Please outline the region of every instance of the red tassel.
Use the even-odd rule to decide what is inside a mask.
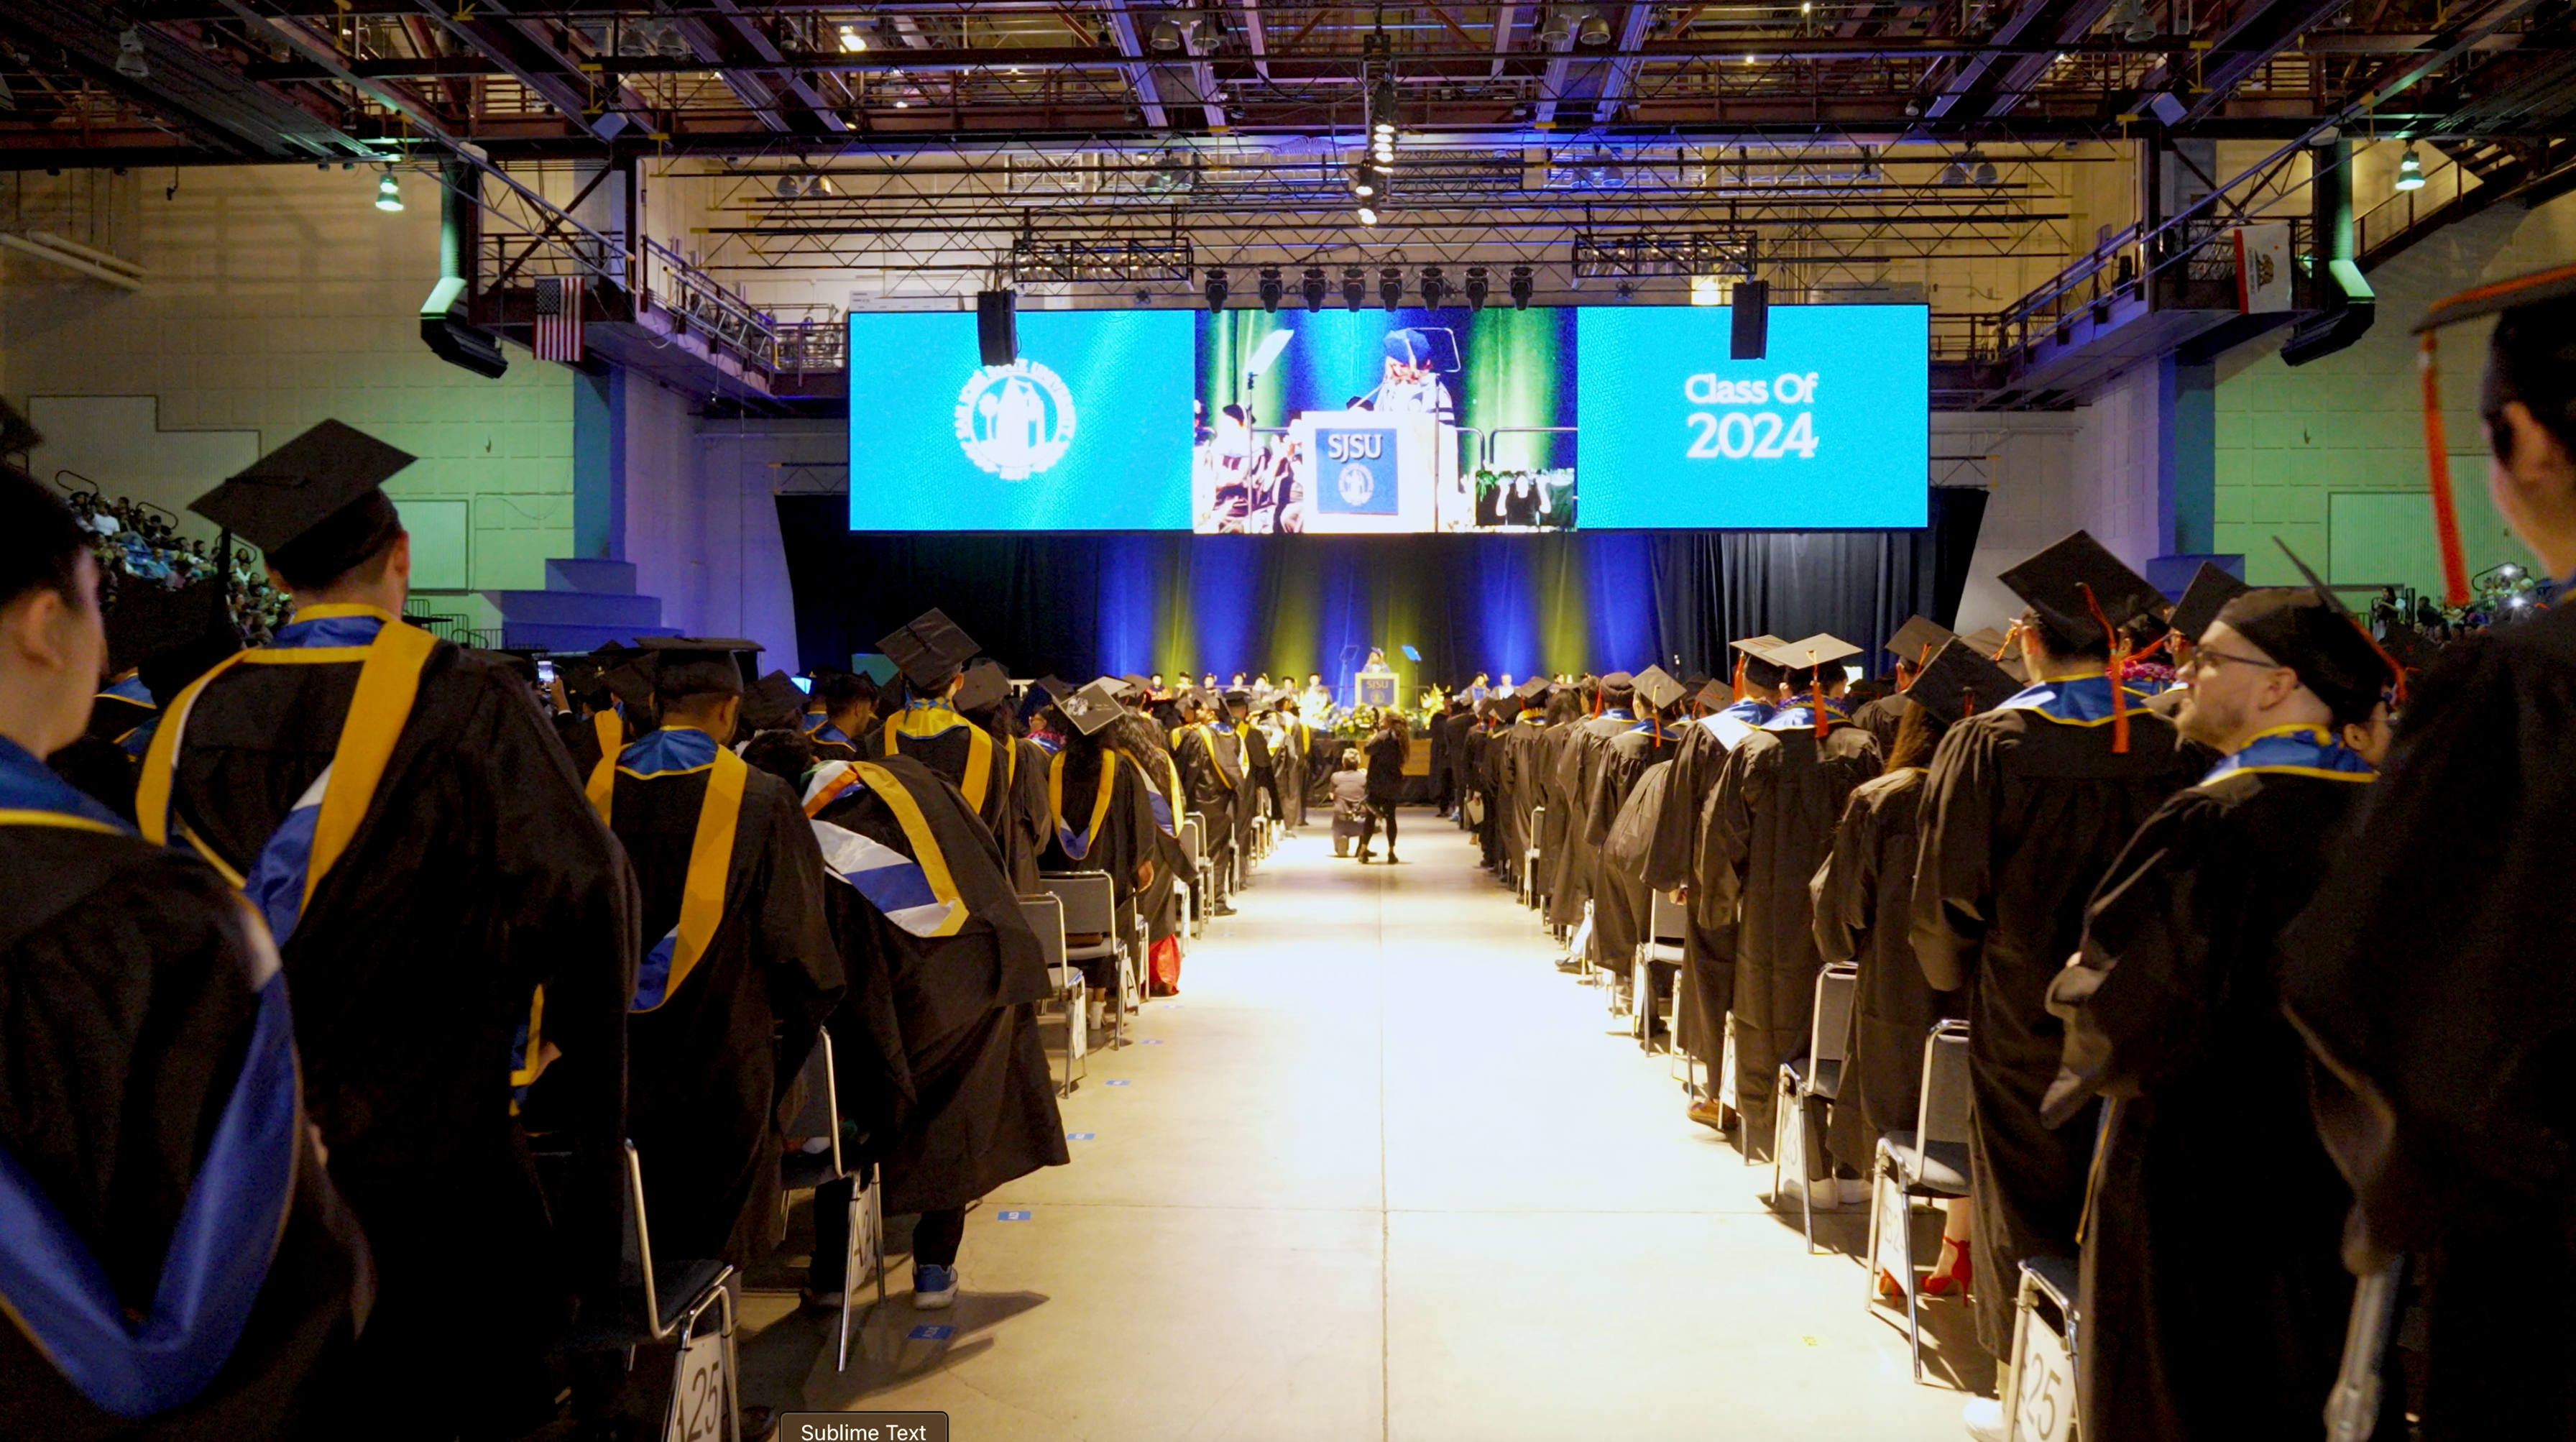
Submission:
[[[1746,698],[1745,681],[1746,658],[1740,651],[1735,660],[1732,675],[1732,689],[1731,700],[1740,702]]]
[[[1814,734],[1821,741],[1828,733],[1828,718],[1821,686],[1821,665],[1811,668],[1811,704],[1814,714]]]
[[[2093,620],[2102,628],[2110,645],[2110,655],[2105,669],[2112,696],[2113,754],[2126,754],[2129,749],[2129,733],[2122,679],[2128,656],[2128,641],[2124,634],[2110,624],[2089,585],[2079,581],[2078,585]]]
[[[2445,422],[2440,400],[2434,331],[2424,331],[2419,354],[2430,493],[2444,573],[2446,604],[2455,607],[2467,605],[2470,595],[2448,460]]]
[[[2017,620],[2007,629],[2003,642],[1989,659],[2000,662],[2013,647],[2021,631],[2021,623]]]
[[[1975,714],[1975,694],[1973,688],[1962,688],[1962,719]]]

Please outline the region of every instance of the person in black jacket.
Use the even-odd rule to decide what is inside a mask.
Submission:
[[[1378,822],[1384,822],[1388,846],[1387,863],[1396,863],[1397,825],[1396,812],[1404,786],[1404,767],[1410,751],[1405,722],[1400,715],[1391,713],[1382,718],[1378,730],[1365,745],[1369,816],[1363,827],[1358,860],[1369,862]]]

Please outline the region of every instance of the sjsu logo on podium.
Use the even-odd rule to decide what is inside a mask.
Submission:
[[[1022,480],[1045,471],[1064,457],[1076,430],[1076,411],[1068,386],[1045,364],[1023,358],[1007,366],[980,368],[971,375],[957,397],[954,433],[966,457],[981,469],[1007,481]]]

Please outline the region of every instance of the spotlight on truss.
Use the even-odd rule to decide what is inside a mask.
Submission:
[[[1357,312],[1363,307],[1366,297],[1366,283],[1363,269],[1358,266],[1348,266],[1344,268],[1341,284],[1341,293],[1347,310]]]

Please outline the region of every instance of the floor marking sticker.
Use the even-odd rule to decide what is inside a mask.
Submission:
[[[908,1340],[942,1341],[949,1340],[953,1335],[955,1329],[952,1325],[940,1324],[924,1324],[912,1328],[907,1335]]]
[[[1005,1222],[1025,1221],[1031,1219],[1032,1212],[1028,1210],[1003,1210],[997,1213],[997,1220]]]

